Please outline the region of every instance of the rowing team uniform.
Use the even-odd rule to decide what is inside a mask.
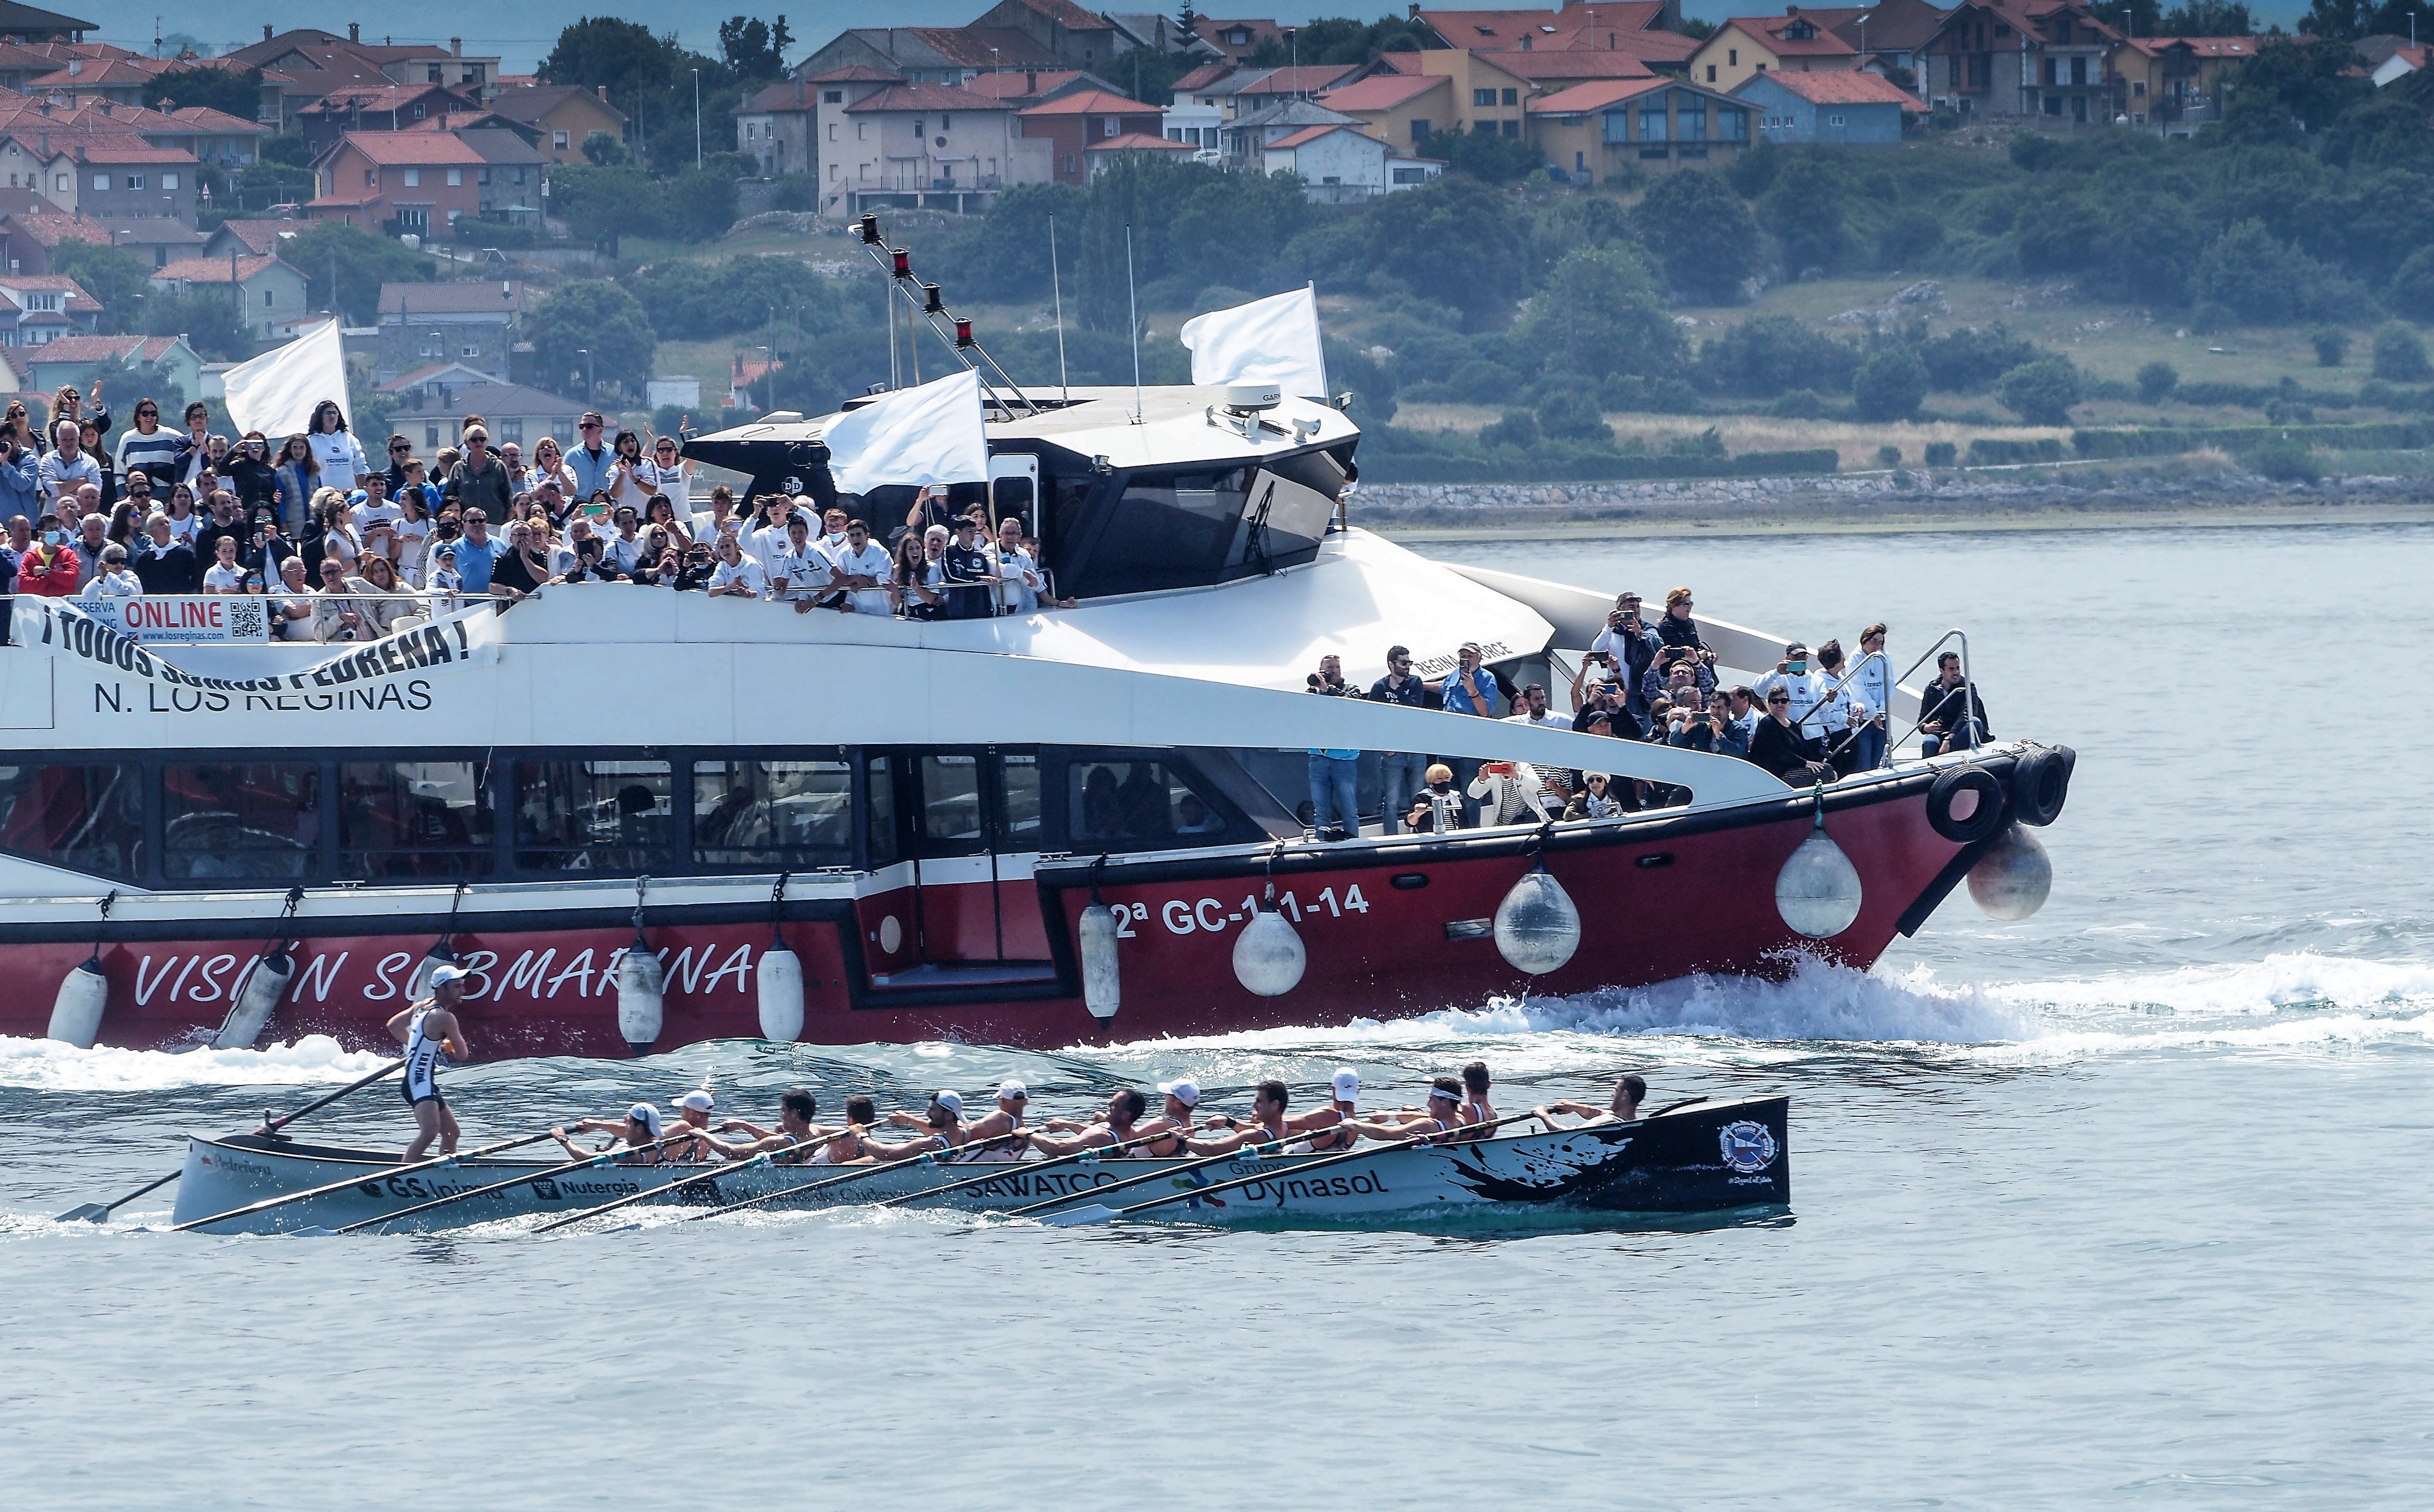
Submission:
[[[437,1085],[437,1072],[445,1049],[442,1043],[428,1037],[424,1025],[432,1008],[427,1007],[415,1013],[411,1020],[404,1053],[404,1072],[401,1091],[411,1108],[428,1100],[445,1105]]]
[[[808,1159],[797,1162],[809,1166],[831,1166],[842,1163],[831,1158],[831,1149],[834,1142],[833,1138],[823,1143],[817,1150]],[[866,1153],[863,1147],[862,1138],[858,1133],[848,1136],[854,1141],[854,1153],[850,1160],[862,1160]]]
[[[1343,1115],[1337,1124],[1316,1130],[1283,1152],[1289,1155],[1306,1155],[1332,1153],[1350,1149],[1355,1142],[1348,1125],[1350,1115]]]
[[[1000,1139],[1000,1143],[984,1149],[968,1153],[945,1153],[942,1158],[944,1163],[986,1163],[1016,1162],[1023,1159],[1023,1152],[1012,1135],[1021,1130],[1020,1115],[1010,1115],[1014,1125],[1005,1135],[982,1137]],[[961,1152],[965,1146],[957,1146],[956,1151]],[[967,1133],[967,1143],[971,1139]]]

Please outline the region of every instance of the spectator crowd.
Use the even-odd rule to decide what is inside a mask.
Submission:
[[[113,445],[98,386],[89,400],[65,387],[53,397],[49,425],[38,428],[21,402],[0,416],[0,593],[92,599],[146,594],[254,594],[277,600],[273,622],[282,640],[376,639],[462,597],[523,598],[548,585],[605,582],[791,602],[794,608],[926,619],[979,618],[1061,607],[1025,522],[1013,515],[992,523],[983,503],[952,511],[945,489],[921,490],[902,520],[870,523],[805,496],[771,494],[742,502],[721,485],[699,509],[679,438],[608,430],[599,412],[585,413],[574,449],[544,437],[528,463],[516,441],[494,447],[482,416],[463,417],[458,443],[421,459],[406,437],[392,436],[379,463],[368,456],[334,401],[317,405],[306,431],[283,438],[211,434],[207,406],[190,404],[174,430],[146,398]]]

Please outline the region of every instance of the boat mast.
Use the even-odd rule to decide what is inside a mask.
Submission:
[[[1061,276],[1059,272],[1055,234],[1054,216],[1048,217],[1048,225],[1052,268],[1052,289],[1058,346],[1060,388],[1064,402],[1070,404],[1071,399],[1066,356],[1065,335],[1061,309]]]
[[[916,314],[941,339],[963,366],[977,374],[989,398],[1003,413],[1019,406],[1026,416],[1042,412],[998,362],[982,348],[974,336],[970,320],[953,316],[946,307],[937,284],[918,284],[920,297],[917,300],[913,286],[917,283],[907,249],[889,247],[883,241],[875,215],[864,215],[856,225],[857,238],[888,276],[890,286],[905,301],[908,339],[917,385],[918,381],[917,353],[910,335]]]

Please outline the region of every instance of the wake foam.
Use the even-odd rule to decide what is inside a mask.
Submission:
[[[348,1052],[330,1036],[313,1035],[251,1050],[136,1051],[105,1047],[83,1050],[55,1040],[0,1036],[0,1085],[45,1091],[142,1091],[202,1086],[300,1085],[353,1080],[394,1058],[368,1051]]]
[[[2434,965],[2367,960],[2301,953],[2269,954],[2261,961],[2218,966],[2193,966],[2149,973],[2119,973],[2078,981],[2006,984],[1983,988],[1983,995],[2021,1008],[2081,1019],[2125,1013],[2199,1018],[2237,1018],[2302,1012],[2352,1013],[2380,1008],[2402,1011],[2434,1006]]]

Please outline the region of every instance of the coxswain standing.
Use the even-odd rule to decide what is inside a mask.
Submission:
[[[443,1054],[461,1061],[470,1060],[470,1048],[454,1010],[463,993],[467,971],[451,963],[436,967],[430,977],[430,995],[410,1004],[388,1021],[387,1029],[403,1046],[404,1071],[403,1092],[415,1116],[418,1132],[402,1158],[409,1162],[421,1158],[437,1139],[442,1155],[454,1155],[461,1130],[437,1088],[437,1078]]]
[[[1285,1113],[1291,1091],[1282,1080],[1271,1078],[1259,1083],[1255,1094],[1255,1122],[1247,1126],[1232,1115],[1212,1115],[1210,1126],[1222,1119],[1229,1132],[1205,1140],[1187,1140],[1187,1148],[1194,1156],[1223,1155],[1268,1143],[1281,1143],[1289,1135]]]
[[[931,1132],[917,1138],[893,1143],[866,1140],[859,1143],[863,1153],[881,1162],[898,1161],[934,1152],[947,1153],[963,1146],[970,1137],[961,1123],[962,1106],[960,1094],[951,1090],[934,1093],[923,1114],[917,1116],[899,1110],[890,1113],[886,1121],[895,1127],[927,1127]]]
[[[625,1144],[627,1152],[613,1162],[622,1165],[656,1165],[664,1163],[664,1157],[655,1143],[664,1128],[663,1117],[654,1105],[636,1102],[622,1121],[592,1119],[582,1120],[574,1131],[600,1130],[612,1134],[611,1142],[592,1151],[578,1147],[563,1126],[554,1127],[549,1132],[573,1160],[586,1160]]]
[[[1028,1144],[1044,1157],[1052,1159],[1123,1143],[1140,1136],[1137,1125],[1147,1107],[1147,1098],[1136,1090],[1124,1089],[1111,1094],[1100,1119],[1088,1123],[1065,1119],[1049,1119],[1044,1127],[1054,1132],[1030,1135]]]

